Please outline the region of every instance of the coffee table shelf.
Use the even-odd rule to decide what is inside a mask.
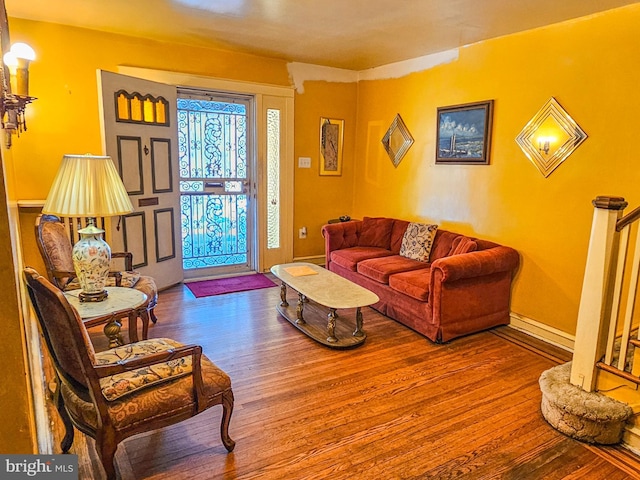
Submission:
[[[281,288],[281,300],[277,308],[278,312],[293,325],[311,338],[331,348],[351,348],[362,344],[366,339],[366,334],[363,329],[363,319],[361,307],[371,305],[379,301],[378,295],[342,277],[319,266],[308,263],[290,263],[271,267],[271,272],[282,281]],[[298,295],[297,305],[290,304],[287,298],[287,287],[296,291]],[[338,309],[347,311],[337,314]],[[347,321],[355,316],[355,321]]]

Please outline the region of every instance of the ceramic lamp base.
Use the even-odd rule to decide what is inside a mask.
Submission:
[[[92,224],[78,231],[81,237],[79,241],[74,245],[72,255],[75,269],[78,280],[82,290],[79,296],[81,302],[100,302],[107,298],[107,293],[104,288],[109,272],[111,257],[111,253],[109,245],[102,238],[103,231]]]

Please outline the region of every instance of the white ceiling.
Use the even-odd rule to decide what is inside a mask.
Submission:
[[[587,15],[638,2],[640,0],[5,0],[9,17],[25,18],[180,43],[229,49],[293,61],[357,70],[361,70],[439,52],[508,34]]]

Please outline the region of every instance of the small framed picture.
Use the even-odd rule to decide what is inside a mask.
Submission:
[[[320,175],[335,176],[340,176],[342,173],[342,160],[344,120],[321,117],[320,122]]]
[[[493,100],[487,101],[437,108],[436,164],[489,164],[492,123]]]

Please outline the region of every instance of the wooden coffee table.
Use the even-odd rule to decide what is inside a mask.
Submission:
[[[281,288],[281,301],[277,308],[280,314],[302,332],[320,343],[333,348],[348,348],[358,346],[366,340],[366,334],[363,329],[363,318],[361,308],[377,303],[380,299],[376,294],[318,265],[297,262],[273,266],[270,271],[282,281]],[[338,317],[337,309],[355,309],[355,329]],[[294,309],[287,301],[287,286],[298,292],[298,303]]]

